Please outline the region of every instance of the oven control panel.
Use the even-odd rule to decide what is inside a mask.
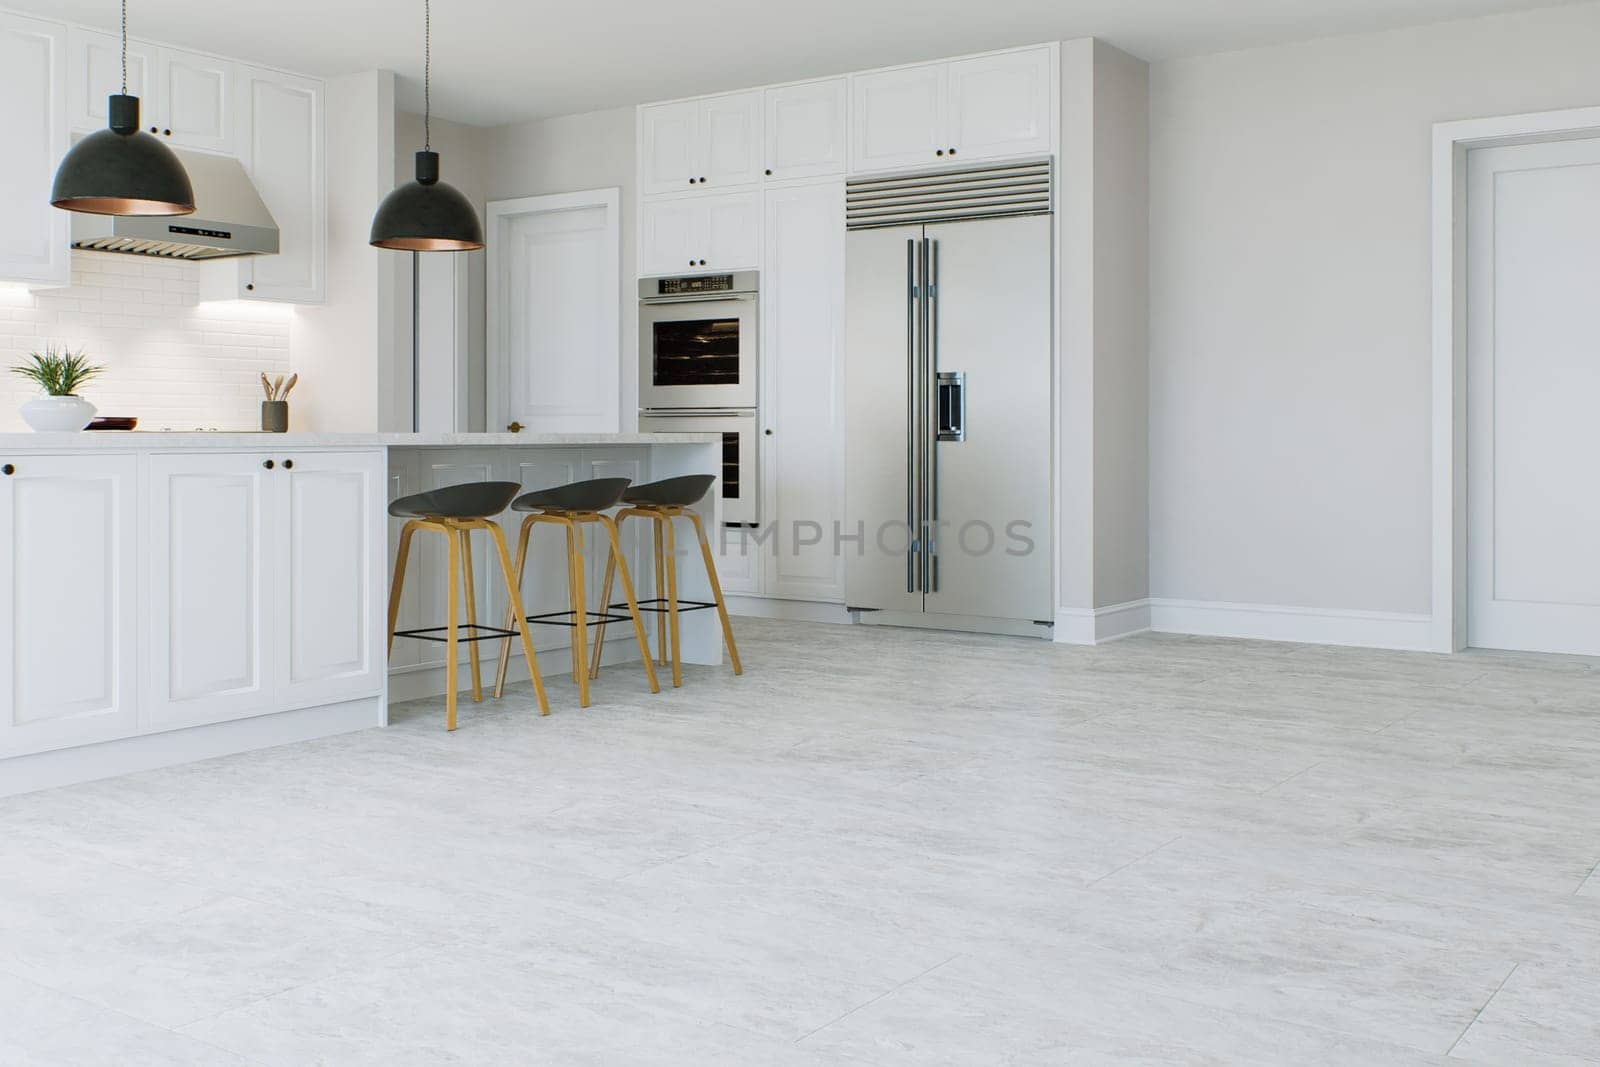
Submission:
[[[657,279],[657,295],[668,296],[707,293],[730,292],[734,290],[734,277],[731,273],[690,277],[677,277]]]

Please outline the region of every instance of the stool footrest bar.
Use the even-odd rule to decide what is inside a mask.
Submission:
[[[458,623],[458,642],[464,643],[488,640],[506,639],[519,637],[518,631],[478,624]],[[441,643],[448,643],[448,636],[433,636],[448,633],[449,626],[436,626],[406,630],[395,630],[394,636]],[[475,631],[470,634],[461,634],[461,631]]]

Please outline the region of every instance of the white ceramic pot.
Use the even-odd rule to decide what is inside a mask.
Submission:
[[[97,410],[94,405],[78,396],[40,396],[26,402],[20,408],[21,415],[33,430],[39,432],[74,432],[83,430],[94,417]]]

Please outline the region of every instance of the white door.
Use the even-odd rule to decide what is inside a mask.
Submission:
[[[843,399],[844,200],[842,183],[832,182],[766,191],[766,253],[763,271],[763,381],[766,421],[760,443],[765,455],[763,483],[768,502],[762,513],[779,528],[780,551],[766,554],[768,595],[819,601],[843,600],[843,559],[834,547],[835,526],[843,521]]]
[[[488,396],[490,428],[496,431],[516,426],[536,432],[616,432],[621,426],[620,368],[621,364],[619,191],[614,188],[490,203],[488,213]]]
[[[68,146],[66,51],[66,27],[0,11],[0,97],[6,101],[5,162],[0,168],[0,280],[65,286],[69,280],[69,213],[53,208],[49,202],[55,171]]]
[[[0,482],[0,755],[13,755],[111,739],[135,732],[137,724],[138,618],[136,611],[138,532],[136,521],[137,458],[131,456],[7,456]]]
[[[679,103],[663,104],[642,108],[640,112],[641,191],[646,195],[684,191],[698,184],[699,128],[702,105],[698,100]]]
[[[958,160],[975,160],[1048,152],[1052,144],[1053,90],[1053,51],[1047,47],[1026,51],[952,62],[949,66],[949,149],[958,150]]]
[[[701,200],[703,215],[702,232],[698,243],[701,249],[697,268],[720,271],[756,269],[760,263],[761,229],[761,192],[727,194]]]
[[[108,122],[108,96],[122,92],[121,42],[119,37],[74,27],[70,30],[68,59],[69,81],[68,99],[70,124],[73,129],[86,133],[105,128]],[[144,119],[157,120],[150,112],[150,88],[155,62],[155,47],[130,40],[127,58],[127,92],[140,98]]]
[[[231,62],[210,56],[171,49],[159,49],[156,59],[156,76],[144,124],[174,146],[229,154],[236,150],[236,119],[234,106],[235,68]]]
[[[270,547],[278,565],[274,609],[276,705],[280,708],[314,706],[381,692],[384,649],[373,642],[385,618],[385,543],[377,537],[384,503],[385,459],[383,452],[349,453],[299,453],[280,457],[280,472],[273,482]]]
[[[844,77],[765,90],[764,94],[765,116],[765,176],[774,180],[798,179],[844,174],[846,166],[846,118],[847,82]]]
[[[149,460],[146,498],[149,583],[148,688],[141,720],[146,729],[166,729],[229,720],[271,709],[273,681],[272,588],[274,555],[268,542],[269,510],[276,480],[283,472],[268,454],[153,455]]]
[[[325,298],[327,204],[324,183],[323,83],[270,71],[247,69],[241,73],[242,123],[249,133],[241,159],[279,229],[280,249],[278,255],[246,258],[239,263],[240,284],[246,287],[237,295],[260,300],[317,303]]]
[[[705,209],[702,201],[696,198],[673,198],[648,200],[642,205],[639,244],[640,275],[651,276],[691,273],[697,266],[702,254],[697,242]]]
[[[705,190],[757,183],[762,178],[762,95],[759,90],[705,99],[702,103],[700,122],[701,157],[697,186]]]
[[[945,158],[948,146],[946,106],[947,100],[948,64],[938,63],[851,77],[853,108],[851,122],[852,145],[850,170],[858,172],[913,166],[932,166]]]
[[[1469,156],[1468,285],[1468,643],[1474,646],[1600,655],[1600,485],[1595,476],[1595,457],[1600,455],[1600,267],[1600,139],[1475,150]]]

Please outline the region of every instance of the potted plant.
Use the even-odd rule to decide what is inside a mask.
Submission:
[[[40,387],[44,394],[22,404],[20,411],[25,421],[37,432],[83,430],[97,413],[94,405],[76,395],[77,388],[103,372],[104,366],[91,364],[84,351],[73,352],[62,346],[47,344],[43,353],[30,353],[27,361],[12,368],[13,373],[28,379]]]

